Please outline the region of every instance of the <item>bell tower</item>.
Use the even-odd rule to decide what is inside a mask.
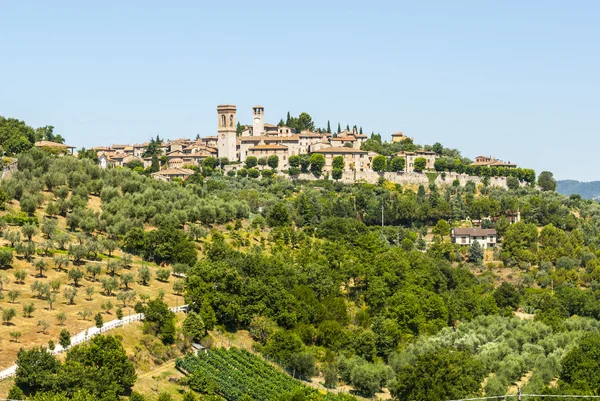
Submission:
[[[226,157],[231,161],[237,161],[236,148],[237,139],[236,138],[236,105],[217,105],[218,119],[218,157]]]
[[[259,136],[264,134],[264,107],[260,106],[254,106],[253,109],[253,124],[252,135],[255,136]]]

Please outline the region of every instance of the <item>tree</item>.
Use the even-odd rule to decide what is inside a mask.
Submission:
[[[74,300],[77,294],[77,288],[71,286],[67,286],[63,291],[63,295],[70,305],[74,305]]]
[[[309,379],[316,374],[316,366],[314,354],[310,352],[299,352],[291,355],[287,364],[288,370],[291,370],[295,376],[304,379]]]
[[[15,303],[16,299],[20,296],[20,291],[16,290],[12,290],[8,292],[8,297],[11,303]]]
[[[267,224],[271,227],[281,227],[286,226],[290,224],[290,218],[288,210],[286,206],[283,202],[277,202],[269,211],[267,215]]]
[[[438,142],[437,142],[432,145],[432,151],[439,155],[441,155],[444,149],[442,144]]]
[[[12,264],[13,260],[13,251],[10,249],[0,249],[0,268],[4,268],[8,267]]]
[[[332,161],[332,168],[334,169],[338,169],[343,170],[345,166],[345,163],[344,156],[340,155],[339,156],[335,156]]]
[[[72,268],[71,270],[70,268],[68,275],[69,279],[73,281],[73,286],[78,288],[79,282],[83,277],[85,273],[81,270],[77,268]]]
[[[315,153],[313,153],[310,157],[310,169],[313,174],[318,176],[322,174],[322,170],[325,165],[325,158],[323,154]]]
[[[469,261],[478,265],[480,265],[483,260],[484,254],[483,255],[483,250],[478,241],[474,240],[470,246],[468,252]]]
[[[405,158],[396,156],[392,158],[390,165],[392,171],[396,172],[400,172],[405,170],[405,165],[406,161]]]
[[[338,168],[334,168],[332,171],[332,178],[336,180],[338,180],[342,178],[343,176],[343,170]]]
[[[93,295],[95,291],[94,287],[90,286],[88,286],[85,291],[87,296],[87,298],[90,302],[93,298]]]
[[[267,165],[273,169],[277,169],[279,164],[279,157],[276,155],[270,155],[267,160]]]
[[[122,273],[120,277],[121,284],[124,285],[126,290],[128,290],[131,283],[134,282],[134,277],[132,273]]]
[[[381,172],[385,171],[387,163],[387,160],[385,156],[381,155],[378,155],[373,158],[372,165],[373,170],[377,172]]]
[[[48,328],[50,327],[50,323],[49,323],[45,320],[39,320],[37,324],[37,327],[40,327],[43,334],[47,334]]]
[[[22,227],[22,231],[23,235],[27,238],[28,242],[31,242],[34,235],[36,235],[38,231],[38,228],[36,224],[32,223],[25,223]]]
[[[67,349],[71,344],[71,337],[69,331],[65,329],[62,329],[59,335],[59,343],[63,349]]]
[[[300,165],[300,156],[298,155],[294,155],[290,156],[288,161],[291,168],[298,168]]]
[[[117,260],[109,260],[107,264],[107,271],[110,275],[112,277],[122,268],[122,264],[121,261]]]
[[[520,186],[520,182],[518,178],[517,177],[509,176],[506,180],[507,187],[512,190],[515,190],[519,188]]]
[[[253,178],[257,178],[260,176],[260,172],[256,168],[252,168],[248,170],[247,169],[247,173],[248,177]]]
[[[42,221],[41,229],[42,233],[46,235],[46,238],[51,238],[52,234],[56,233],[57,227],[57,221],[54,219],[48,218],[44,218]]]
[[[58,312],[56,316],[56,318],[60,326],[63,326],[67,318],[66,314],[63,312]]]
[[[16,363],[17,367],[15,378],[15,385],[29,393],[33,393],[51,388],[53,384],[54,376],[60,368],[60,364],[55,356],[42,347],[27,349],[21,349],[18,354]]]
[[[95,324],[97,328],[102,328],[103,324],[104,324],[102,315],[100,314],[102,313],[98,313],[97,315],[96,313],[94,320],[95,318]]]
[[[127,290],[125,291],[121,291],[117,296],[117,300],[122,302],[123,303],[123,307],[125,307],[136,298],[136,292],[133,290]]]
[[[548,171],[545,171],[541,172],[538,178],[538,184],[544,192],[545,191],[555,191],[556,189],[557,184],[555,178],[554,180],[553,173],[552,173]]]
[[[35,307],[33,303],[28,303],[30,304],[24,304],[23,307],[23,316],[26,318],[31,318],[32,314],[35,310]]]
[[[16,310],[13,308],[7,308],[3,309],[3,314],[2,316],[4,325],[9,325],[11,320],[16,316]]]
[[[105,292],[106,296],[111,296],[114,290],[116,290],[119,286],[117,281],[116,278],[112,277],[103,277],[101,280],[102,287]]]
[[[160,171],[160,165],[158,155],[157,153],[153,153],[151,157],[151,165],[150,172],[152,173]]]
[[[122,320],[123,316],[123,311],[121,307],[118,307],[116,310],[116,315],[118,320]]]
[[[257,158],[254,156],[248,156],[245,161],[245,165],[247,169],[251,169],[257,166],[258,162]]]
[[[198,341],[206,336],[207,332],[205,325],[201,317],[198,313],[192,311],[188,313],[183,323],[183,330],[185,334],[189,336],[192,341]]]
[[[98,264],[88,264],[86,267],[86,272],[90,275],[95,282],[97,276],[101,274],[101,266]]]
[[[83,386],[98,399],[119,399],[119,395],[130,393],[136,378],[135,368],[129,359],[120,341],[114,337],[100,335],[95,337],[88,343],[84,343],[73,347],[67,354],[64,367],[65,374],[80,370],[83,375]]]
[[[113,309],[113,305],[111,301],[110,300],[105,302],[104,301],[101,305],[101,307],[105,312],[105,313],[109,314],[112,309]]]
[[[67,255],[56,255],[53,259],[53,261],[55,265],[55,269],[60,270],[64,268],[68,267],[70,259]]]
[[[158,269],[156,273],[157,279],[162,282],[168,282],[171,275],[171,270],[169,269]]]
[[[398,372],[396,379],[390,386],[390,391],[393,397],[403,400],[426,401],[440,401],[448,399],[457,399],[481,395],[481,383],[486,374],[483,364],[466,352],[460,352],[446,348],[439,348],[417,356],[414,362],[404,365]]]
[[[419,157],[414,160],[413,167],[414,171],[419,172],[421,172],[425,170],[426,166],[426,159],[422,157]]]
[[[432,230],[432,233],[436,235],[446,236],[450,234],[451,228],[450,224],[445,220],[438,220],[438,221]]]
[[[560,388],[569,391],[567,394],[596,394],[600,386],[600,335],[595,334],[588,334],[577,343],[562,359],[562,371],[560,375]]]
[[[148,267],[142,265],[139,270],[138,273],[138,278],[142,285],[147,286],[151,278],[150,272],[148,268]]]
[[[493,295],[494,298],[498,307],[503,308],[507,307],[512,309],[516,309],[519,305],[520,301],[520,294],[515,286],[507,282],[503,282],[499,287],[494,290]]]
[[[16,283],[23,284],[27,276],[27,272],[24,270],[20,269],[18,270],[17,270],[13,273],[15,278]]]

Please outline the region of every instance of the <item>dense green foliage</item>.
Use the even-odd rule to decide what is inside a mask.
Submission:
[[[118,400],[120,395],[128,393],[136,380],[135,370],[132,363],[128,359],[120,342],[113,337],[107,336],[97,336],[87,344],[77,345],[69,350],[63,365],[54,356],[44,349],[36,348],[29,350],[21,350],[18,356],[15,384],[26,394],[53,392],[72,397],[81,390],[101,400]]]
[[[34,258],[36,254],[55,254],[56,267],[65,266],[62,255],[76,263],[121,249],[165,265],[174,264],[185,275],[185,299],[192,309],[183,329],[188,338],[200,342],[216,324],[231,330],[248,329],[256,343],[256,349],[291,373],[306,379],[321,371],[332,388],[340,381],[351,385],[360,395],[371,396],[387,386],[399,397],[441,399],[478,394],[475,383],[486,376],[486,394],[500,394],[526,372],[532,372],[531,389],[541,390],[561,372],[563,356],[589,331],[596,331],[600,310],[600,205],[577,197],[568,198],[529,186],[507,190],[469,183],[463,187],[453,181],[442,187],[403,188],[384,181],[377,185],[361,183],[349,187],[329,180],[308,183],[278,178],[225,177],[217,169],[204,179],[175,184],[156,181],[126,168],[101,170],[90,160],[51,156],[36,149],[19,156],[19,172],[0,184],[0,190],[11,209],[2,220],[12,226],[3,232],[10,247],[1,254],[4,266],[15,258]],[[451,243],[450,228],[470,224],[467,220],[481,220],[484,227],[497,229],[501,246],[495,252]],[[172,343],[176,332],[171,314],[160,298],[138,308],[148,314],[146,329],[167,344]],[[137,279],[142,285],[153,285],[147,268],[141,267],[136,275],[119,271],[127,265],[126,257],[107,262],[108,277],[101,278],[106,296]],[[33,388],[59,392],[75,391],[54,384],[64,367],[41,355],[50,373],[34,372],[20,383],[28,393]],[[588,357],[583,342],[581,355],[571,358],[572,386],[582,374],[577,361]],[[294,162],[318,175],[322,160],[301,158]],[[536,316],[534,322],[506,318],[520,308]],[[65,217],[70,236],[50,222],[57,215]],[[421,377],[424,372],[437,375],[427,393]],[[64,381],[95,395],[100,387]],[[70,279],[75,285],[83,269],[71,268]],[[443,367],[438,374],[425,369],[433,363]],[[111,395],[128,386],[129,381],[116,388],[106,388]],[[101,208],[89,208],[91,198],[101,201]],[[459,385],[456,380],[465,374],[473,378]],[[46,217],[34,216],[45,203]],[[39,236],[52,240],[52,244],[36,243]],[[522,222],[508,223],[519,212]],[[43,276],[46,266],[40,263],[38,273]],[[158,279],[169,280],[168,269]],[[449,352],[434,353],[441,347]]]

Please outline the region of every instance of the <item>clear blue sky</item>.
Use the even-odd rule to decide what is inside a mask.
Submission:
[[[465,156],[490,155],[541,171],[549,169],[559,178],[600,179],[597,163],[600,129],[600,1],[313,1],[294,2],[274,1],[20,1],[0,0],[0,114],[24,120],[33,126],[54,125],[70,144],[81,146],[144,141],[154,135],[169,138],[215,135],[217,103],[236,103],[240,122],[250,123],[252,105],[263,104],[267,121],[275,124],[287,113],[309,112],[318,126],[355,124],[388,138],[392,132],[403,131],[421,144],[439,142],[462,150]]]

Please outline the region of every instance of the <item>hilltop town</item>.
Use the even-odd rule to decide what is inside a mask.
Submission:
[[[305,179],[318,178],[324,175],[347,182],[362,180],[374,183],[383,175],[386,180],[402,184],[409,183],[421,184],[428,181],[423,172],[436,172],[450,175],[450,183],[457,178],[461,184],[470,181],[482,181],[481,177],[487,177],[493,186],[506,186],[506,177],[514,177],[523,182],[534,182],[536,173],[527,169],[518,169],[516,164],[485,156],[478,156],[473,163],[438,144],[420,147],[402,132],[391,134],[391,149],[397,150],[389,155],[374,151],[368,145],[369,137],[356,128],[335,132],[330,130],[308,129],[299,130],[285,125],[282,119],[276,126],[265,122],[265,107],[255,106],[251,109],[252,125],[239,125],[237,118],[237,109],[235,105],[218,105],[217,110],[217,135],[211,136],[132,144],[116,144],[91,148],[102,168],[137,166],[147,171],[155,178],[169,181],[175,179],[185,180],[202,167],[220,167],[229,175],[251,176],[281,174],[300,177]],[[45,147],[67,147],[45,141],[35,145]]]

